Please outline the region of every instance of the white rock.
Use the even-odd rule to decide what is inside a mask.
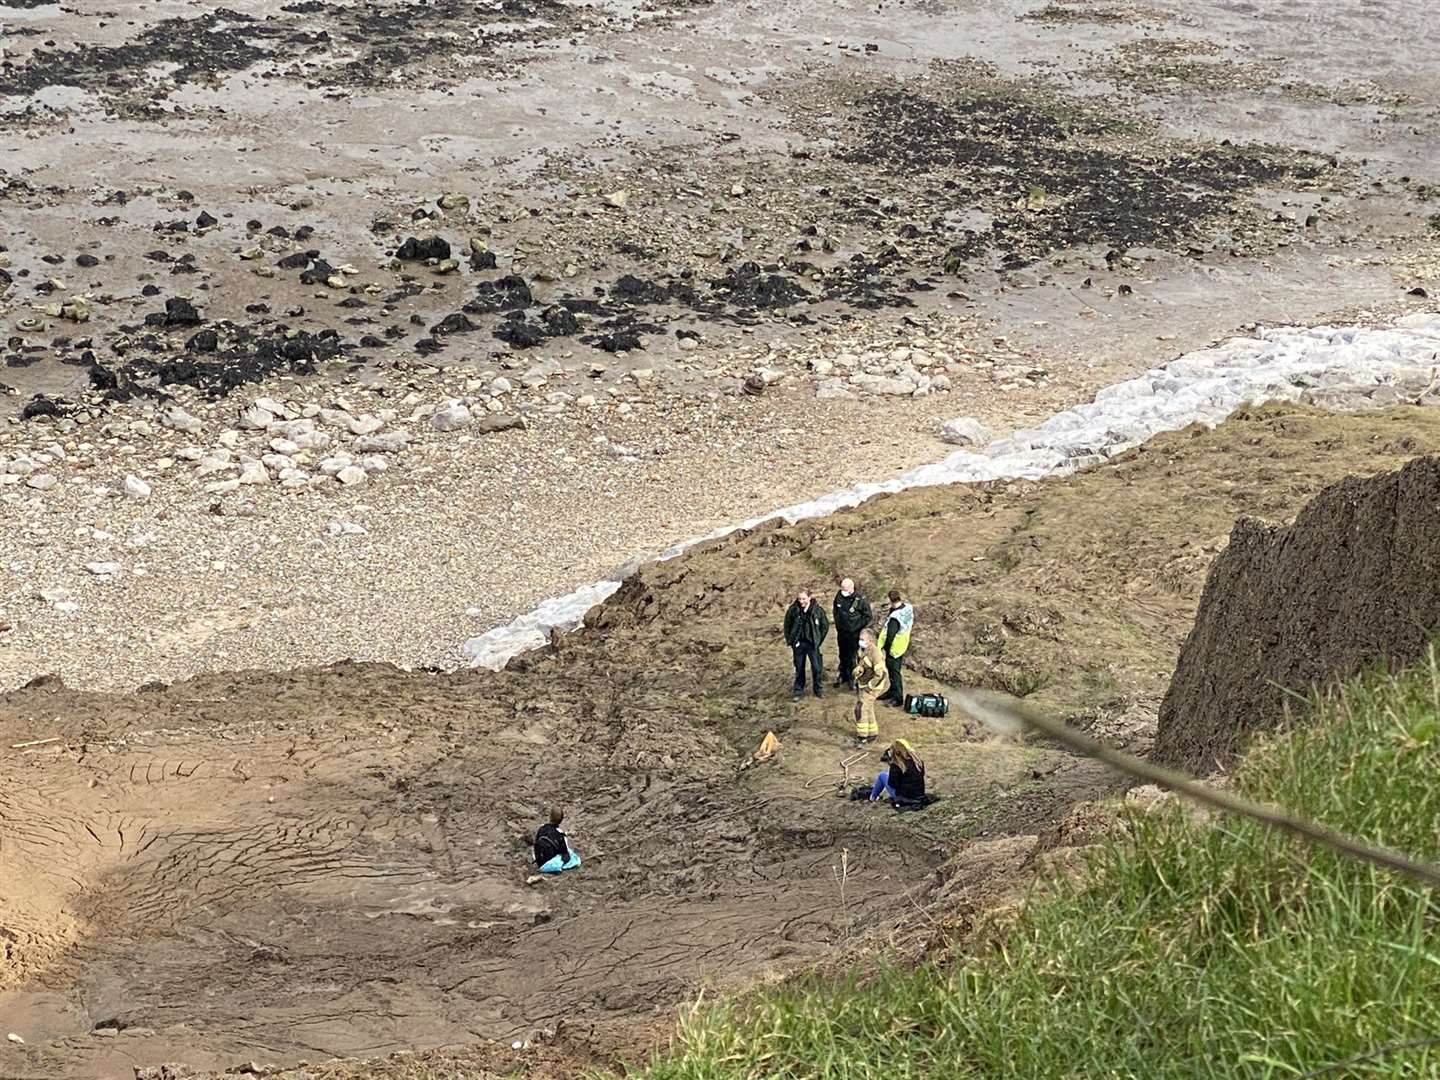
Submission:
[[[245,410],[240,416],[238,423],[238,427],[244,430],[265,430],[276,421],[276,416],[266,409],[257,404]]]
[[[471,411],[463,405],[457,403],[445,407],[435,412],[430,418],[430,426],[437,431],[447,431],[456,430],[469,424],[472,419]]]
[[[288,455],[271,453],[262,456],[261,461],[265,468],[273,472],[279,473],[285,470],[293,469],[295,465],[294,459]]]
[[[915,389],[915,385],[907,379],[858,372],[850,377],[850,383],[865,393],[889,396],[911,396]]]
[[[353,464],[353,459],[347,454],[342,453],[322,460],[319,465],[320,473],[328,477],[334,477],[343,469]]]
[[[383,453],[399,453],[407,448],[409,441],[409,436],[402,432],[390,432],[383,435],[376,435],[364,436],[356,439],[354,445],[356,450],[364,454]]]
[[[124,491],[127,496],[137,499],[147,499],[151,494],[151,486],[143,480],[131,474],[126,476],[124,482]]]
[[[270,441],[269,446],[275,453],[290,456],[292,456],[300,451],[301,447],[296,443],[286,438],[275,438]]]
[[[943,441],[962,446],[981,446],[991,441],[993,434],[977,420],[970,417],[960,417],[943,422],[940,427],[940,436]]]
[[[341,484],[348,486],[358,485],[367,481],[367,475],[364,469],[355,465],[349,465],[340,470],[335,477]]]
[[[91,574],[97,576],[111,576],[120,572],[121,568],[120,564],[112,562],[92,562],[86,564],[86,570]]]
[[[266,397],[256,399],[255,406],[268,412],[277,418],[285,418],[290,416],[292,411],[288,408],[286,404],[276,399]]]
[[[213,482],[204,486],[204,490],[208,493],[215,494],[223,494],[233,492],[239,489],[240,483],[239,479],[229,479],[221,481]]]
[[[347,428],[352,418],[348,412],[338,409],[322,408],[319,412],[320,421],[327,425]]]
[[[318,450],[323,449],[331,444],[332,438],[328,433],[317,431],[298,433],[290,441],[300,450]]]
[[[489,388],[491,393],[495,395],[504,395],[512,392],[513,386],[507,378],[501,376],[494,379],[490,384]]]
[[[269,483],[271,478],[269,472],[263,463],[259,461],[253,461],[243,464],[238,482],[246,485],[264,485]]]
[[[366,473],[375,473],[388,471],[389,463],[384,457],[376,455],[369,455],[362,458],[360,462],[360,466]]]
[[[196,477],[202,477],[234,468],[234,464],[230,459],[227,451],[224,456],[212,455],[202,459],[196,469]]]
[[[351,434],[357,436],[371,435],[378,431],[384,426],[384,422],[376,417],[367,415],[356,418],[349,423],[348,428]]]
[[[315,420],[304,418],[290,420],[276,421],[267,428],[267,433],[273,438],[281,438],[293,441],[306,434],[313,433],[316,429]]]
[[[57,486],[58,482],[57,478],[53,475],[48,473],[35,473],[26,480],[26,485],[30,488],[40,491],[47,491],[52,489]]]
[[[549,359],[537,362],[530,367],[521,377],[521,385],[528,388],[533,388],[545,385],[549,378],[557,376],[563,373],[563,367],[558,360]]]
[[[178,406],[172,406],[162,416],[161,422],[166,427],[184,433],[192,433],[200,430],[203,426],[203,422]]]

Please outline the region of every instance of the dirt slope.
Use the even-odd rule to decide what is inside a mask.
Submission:
[[[642,1052],[699,986],[735,986],[817,960],[865,932],[914,922],[914,903],[966,888],[934,872],[968,841],[1034,835],[1058,823],[1072,803],[1112,791],[1114,779],[1058,750],[998,739],[961,714],[939,723],[881,714],[882,733],[914,740],[944,801],[922,815],[900,815],[835,798],[848,742],[843,698],[792,702],[779,618],[792,590],[850,571],[873,597],[895,584],[917,601],[913,688],[981,685],[1025,693],[1048,709],[1143,747],[1152,711],[1194,612],[1206,570],[1237,513],[1286,519],[1323,486],[1353,472],[1392,469],[1418,450],[1440,447],[1440,410],[1416,408],[1344,418],[1296,407],[1253,409],[1215,431],[1182,431],[1070,480],[929,490],[883,499],[831,519],[739,535],[641,571],[579,631],[497,675],[404,673],[380,664],[210,676],[130,694],[78,693],[50,680],[0,697],[0,1017],[26,1044],[0,1043],[0,1075],[96,1077],[169,1060],[209,1067],[385,1054],[407,1049],[554,1036],[549,1048],[583,1061]],[[550,800],[565,800],[583,871],[527,887],[526,836]],[[778,760],[742,773],[738,767],[767,727],[784,740]],[[877,767],[873,753],[849,767],[860,777]]]
[[[1244,518],[1237,524],[1225,553],[1213,564],[1196,620],[1160,713],[1156,752],[1165,761],[1202,771],[1230,762],[1252,732],[1275,728],[1283,719],[1290,696],[1377,662],[1415,660],[1440,626],[1440,458],[1424,457],[1382,476],[1349,478],[1320,493],[1289,526],[1279,527]]]

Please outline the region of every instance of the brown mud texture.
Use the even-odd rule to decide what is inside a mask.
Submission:
[[[934,488],[876,500],[828,519],[737,534],[640,570],[580,628],[496,674],[402,672],[382,664],[207,676],[124,694],[76,692],[49,678],[0,697],[0,1018],[24,1043],[0,1042],[0,1076],[110,1076],[171,1061],[211,1069],[471,1045],[520,1067],[558,1055],[575,1066],[643,1055],[701,988],[728,990],[821,961],[869,936],[914,927],[920,909],[1030,871],[1029,857],[981,858],[985,850],[1032,851],[1024,839],[1055,832],[1075,804],[1116,791],[1117,779],[1058,748],[998,735],[959,711],[938,722],[881,710],[882,739],[905,736],[923,753],[938,805],[912,815],[843,798],[880,767],[874,750],[856,757],[843,693],[793,702],[780,618],[795,590],[851,574],[872,598],[897,586],[919,611],[906,682],[911,692],[979,687],[1008,692],[1103,736],[1143,750],[1173,661],[1194,615],[1207,569],[1238,514],[1288,521],[1320,489],[1351,473],[1387,471],[1440,444],[1440,409],[1414,407],[1347,417],[1293,405],[1245,409],[1220,428],[1178,431],[1069,479]],[[582,869],[532,885],[528,836],[551,803],[563,803]],[[773,760],[744,767],[767,729],[782,741]]]
[[[1426,456],[1384,476],[1348,478],[1319,494],[1288,527],[1245,518],[1238,522],[1225,551],[1212,568],[1195,623],[1160,711],[1156,745],[1157,758],[1201,773],[1232,762],[1253,733],[1278,727],[1296,696],[1378,664],[1411,662],[1424,652],[1440,625],[1440,458]]]

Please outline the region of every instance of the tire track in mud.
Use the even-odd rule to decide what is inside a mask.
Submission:
[[[113,699],[48,688],[0,701],[0,723],[31,730],[42,716],[65,739],[49,753],[0,758],[0,840],[31,890],[20,896],[0,882],[0,925],[17,925],[0,1013],[25,1017],[26,1050],[0,1047],[0,1075],[22,1053],[27,1071],[50,1076],[94,1076],[167,1060],[223,1069],[242,1059],[290,1062],[531,1035],[560,1023],[608,1047],[701,985],[717,985],[820,955],[892,892],[882,863],[855,852],[846,913],[837,914],[831,832],[819,808],[792,813],[737,785],[733,738],[692,713],[634,695],[623,682],[558,682],[527,694],[506,679],[406,675],[389,669],[354,667],[279,677],[261,693],[241,676],[149,692],[118,713]],[[547,800],[570,797],[585,873],[528,887],[528,834]]]

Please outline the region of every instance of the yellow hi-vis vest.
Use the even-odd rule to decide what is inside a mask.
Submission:
[[[888,651],[889,655],[897,657],[902,656],[907,651],[914,618],[914,611],[911,605],[905,603],[902,607],[887,614],[885,622],[877,641],[877,646],[883,655],[887,652],[886,647],[890,619],[894,619],[900,624],[892,646]]]

